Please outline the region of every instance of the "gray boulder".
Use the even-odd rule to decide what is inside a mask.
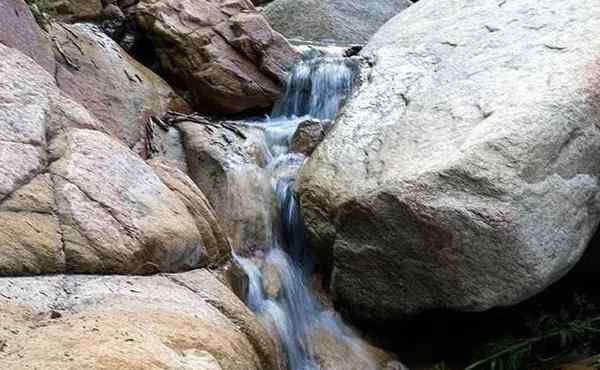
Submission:
[[[494,1],[472,0],[462,2],[423,0],[384,25],[362,52],[376,61],[368,82],[363,85],[340,116],[328,137],[317,149],[301,174],[300,193],[302,208],[313,244],[332,259],[331,287],[341,305],[357,317],[368,320],[396,319],[431,309],[446,308],[465,311],[478,311],[497,306],[513,305],[538,293],[563,276],[579,259],[599,223],[600,117],[600,3],[589,0]]]
[[[273,28],[288,38],[308,41],[327,42],[343,44],[366,43],[371,36],[388,20],[398,13],[409,7],[412,3],[408,0],[364,0],[360,1],[344,0],[276,0],[265,7],[263,13]]]

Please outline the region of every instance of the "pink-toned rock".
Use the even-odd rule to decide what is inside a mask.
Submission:
[[[150,115],[161,115],[181,102],[181,98],[157,75],[133,59],[111,39],[96,26],[84,24],[51,24],[50,33],[61,50],[56,52],[59,63],[56,74],[56,82],[63,91],[93,114],[106,131],[122,141],[135,151],[145,157],[145,143],[146,139],[145,124]]]
[[[51,46],[49,40],[43,36],[39,27],[27,4],[22,0],[2,0],[0,3],[0,44],[17,49],[33,59],[47,71],[54,74],[54,58]]]
[[[56,85],[53,76],[20,51],[0,45],[0,163],[0,275],[21,275],[66,272],[97,273],[144,273],[161,271],[174,272],[206,266],[210,263],[222,263],[228,252],[228,244],[208,203],[186,175],[178,172],[159,177],[147,163],[113,136],[103,132],[104,127],[83,107],[67,97]]]
[[[150,37],[160,56],[162,67],[173,76],[178,76],[191,93],[197,110],[208,112],[235,113],[250,109],[270,107],[279,96],[287,67],[293,63],[297,54],[287,41],[278,33],[272,30],[265,18],[258,13],[250,1],[240,0],[217,2],[202,0],[143,0],[137,6],[135,14],[138,26]]]

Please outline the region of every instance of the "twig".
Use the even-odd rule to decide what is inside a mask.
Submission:
[[[170,125],[174,125],[178,123],[185,122],[192,122],[200,124],[217,128],[222,128],[228,130],[232,132],[241,138],[245,140],[247,139],[247,136],[240,130],[231,123],[226,121],[216,122],[210,122],[207,118],[195,114],[187,115],[175,112],[168,112],[164,118],[166,122]]]
[[[149,120],[158,126],[165,131],[167,131],[169,130],[169,126],[159,118],[154,116],[150,116]]]
[[[543,337],[536,337],[538,338],[533,338],[517,344],[507,348],[488,357],[484,359],[474,363],[469,366],[464,369],[466,370],[474,370],[480,366],[491,361],[513,352],[531,345],[543,339]]]
[[[80,71],[80,67],[78,65],[71,61],[71,60],[65,53],[60,46],[57,40],[53,37],[52,39],[55,46],[57,50],[61,55],[64,59],[67,64],[68,65],[76,70]]]
[[[84,52],[80,45],[70,38],[68,38],[71,42],[80,52],[82,56],[86,54]]]
[[[131,82],[137,83],[137,82],[125,68],[124,70],[123,70],[127,77]]]
[[[70,29],[65,25],[63,23],[59,23],[59,24],[64,30],[68,32],[74,37],[77,39],[79,39],[79,37],[75,32]]]

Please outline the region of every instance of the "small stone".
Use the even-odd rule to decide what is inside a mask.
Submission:
[[[325,136],[326,130],[324,129],[331,124],[330,121],[308,120],[300,123],[295,133],[292,138],[292,142],[290,147],[290,151],[305,154],[303,155],[310,156]]]
[[[54,310],[50,312],[50,315],[51,319],[57,319],[62,317],[62,314],[59,312]]]

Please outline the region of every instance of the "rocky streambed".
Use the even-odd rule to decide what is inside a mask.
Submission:
[[[231,369],[248,370],[379,369],[428,368],[444,369],[559,368],[565,362],[594,368],[593,354],[600,353],[596,280],[600,142],[600,5],[595,1],[397,1],[276,1],[140,0],[1,0],[0,11],[0,367],[10,369]]]

